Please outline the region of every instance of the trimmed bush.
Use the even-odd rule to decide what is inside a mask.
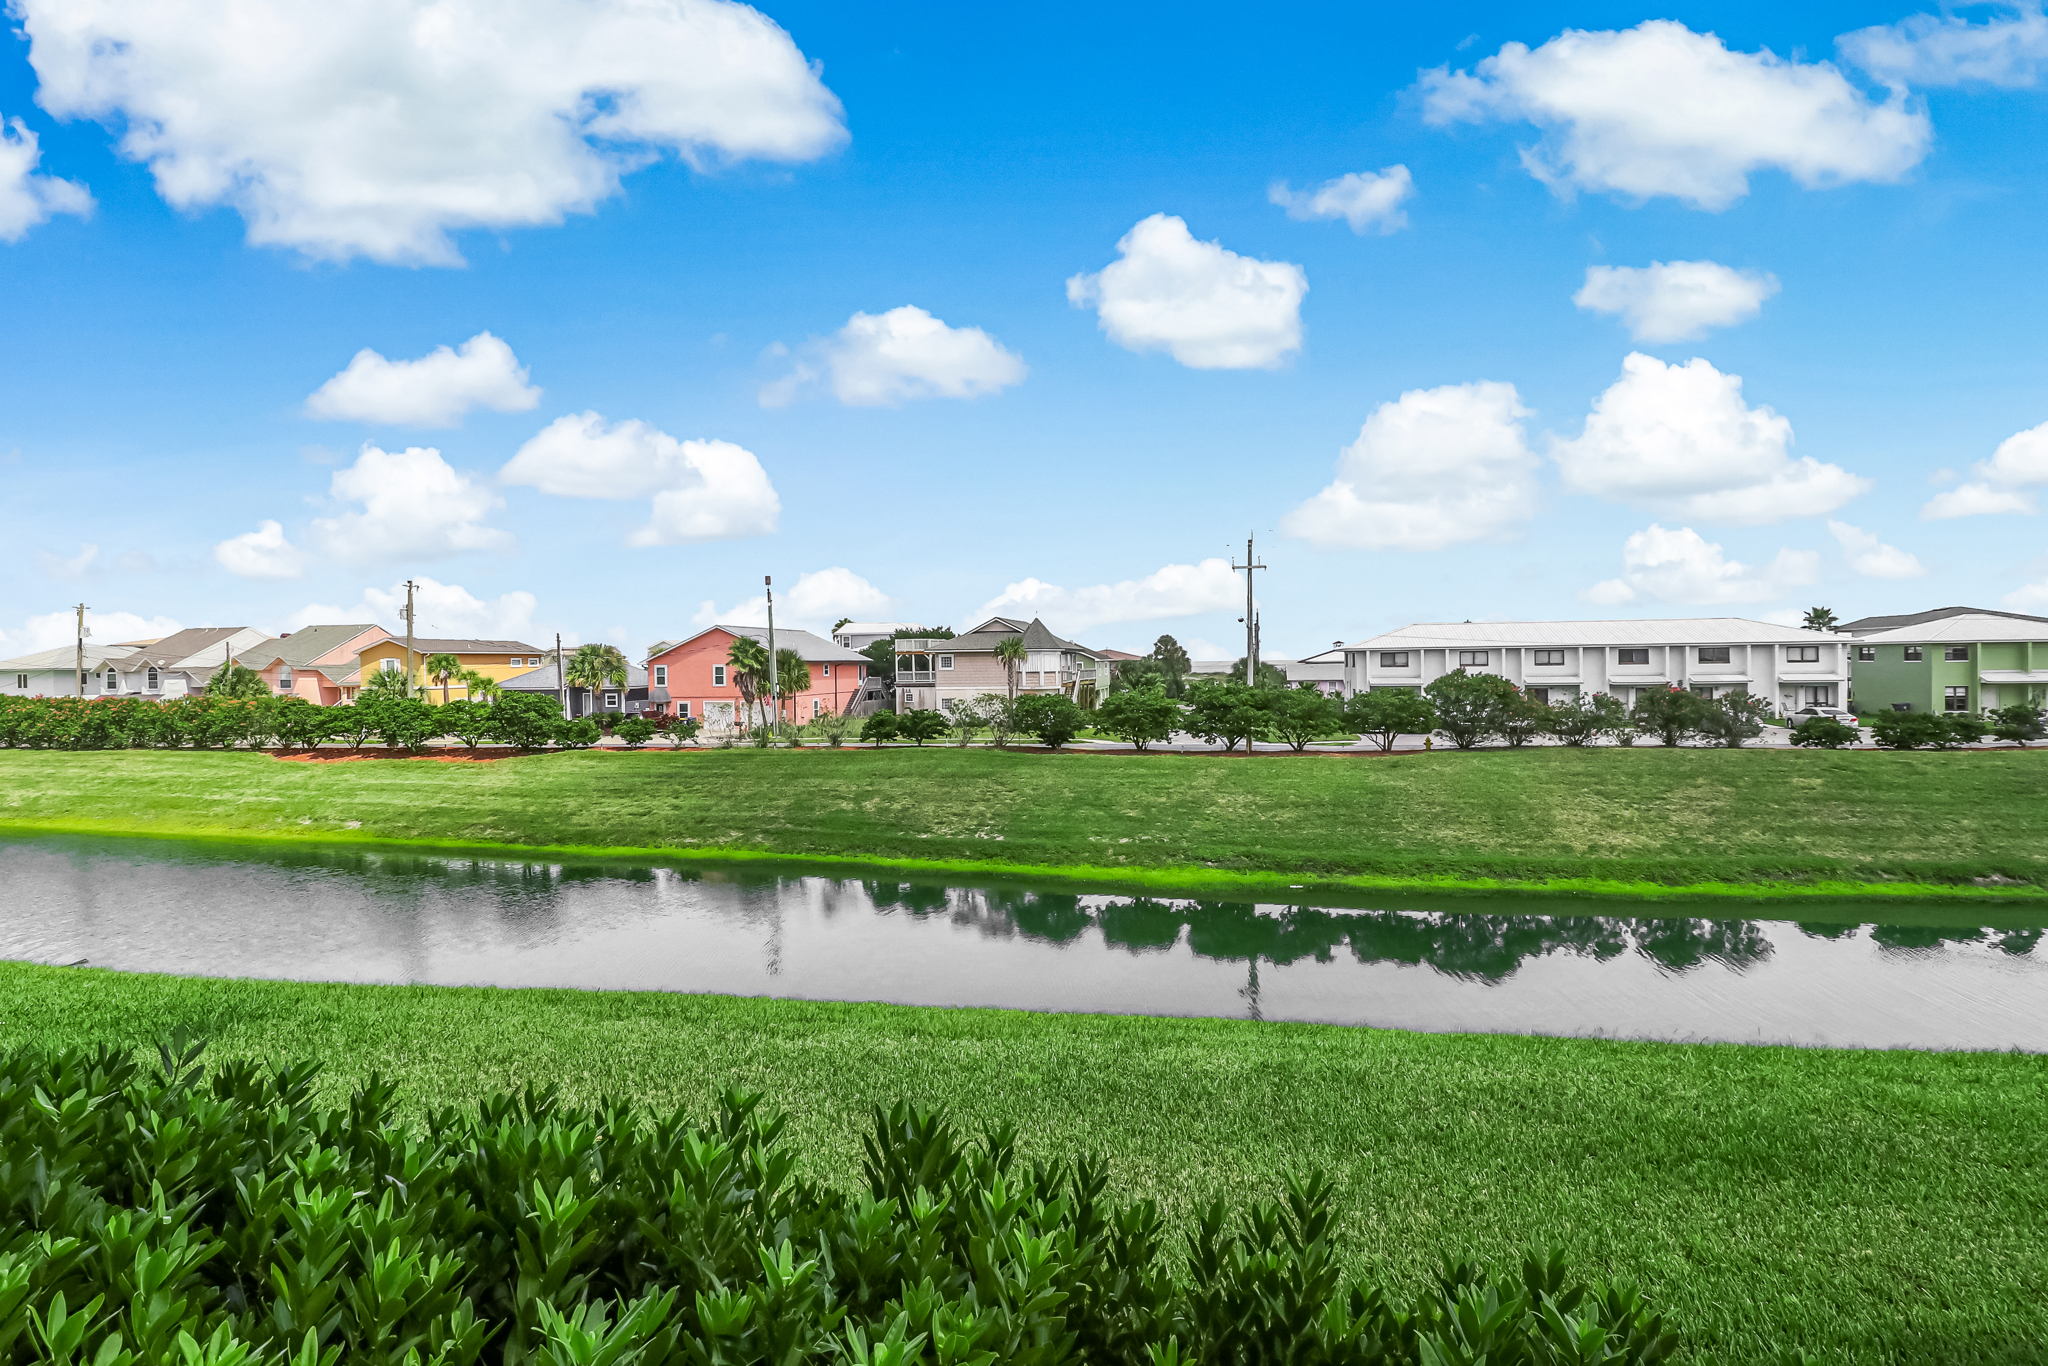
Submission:
[[[299,1366],[506,1363],[775,1366],[999,1366],[1338,1363],[1654,1363],[1673,1356],[1677,1338],[1631,1288],[1576,1282],[1553,1257],[1501,1278],[1457,1262],[1426,1287],[1400,1288],[1344,1275],[1329,1181],[1291,1180],[1279,1202],[1208,1206],[1178,1238],[1151,1203],[1114,1196],[1102,1164],[1086,1158],[1023,1161],[1014,1130],[967,1137],[940,1115],[902,1106],[875,1114],[858,1189],[841,1190],[802,1176],[782,1118],[729,1090],[709,1123],[610,1104],[582,1110],[535,1089],[399,1124],[390,1085],[373,1082],[333,1109],[316,1104],[312,1064],[200,1066],[198,1048],[174,1042],[149,1065],[109,1048],[0,1053],[0,1362]]]
[[[1855,743],[1859,737],[1858,728],[1832,717],[1816,716],[1807,718],[1790,731],[1791,743],[1797,746],[1839,748]]]
[[[1874,742],[1880,747],[1890,749],[1909,749],[1942,747],[1949,742],[1950,730],[1942,715],[1926,712],[1907,712],[1885,711],[1872,716],[1867,723]]]

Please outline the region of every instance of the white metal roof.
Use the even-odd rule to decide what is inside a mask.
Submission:
[[[1,662],[0,669],[27,672],[43,670],[67,670],[75,668],[77,657],[75,644],[66,644]],[[91,671],[110,663],[118,663],[137,652],[137,647],[130,645],[99,645],[88,642],[84,650],[86,668]]]
[[[920,623],[898,622],[867,622],[849,621],[836,628],[831,634],[864,635],[888,635],[900,630],[924,630],[929,628]]]
[[[1724,644],[1842,642],[1843,637],[1744,618],[1699,618],[1573,621],[1516,621],[1413,624],[1345,647],[1351,650],[1486,646],[1510,647]]]
[[[2048,683],[2048,670],[1982,670],[1979,676],[1982,682],[1997,684],[2019,684]]]
[[[1860,635],[1857,639],[1859,644],[1953,642],[1964,643],[2048,640],[2048,626],[2040,622],[1988,614],[1971,613]]]

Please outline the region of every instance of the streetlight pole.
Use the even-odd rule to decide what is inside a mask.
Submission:
[[[766,600],[767,630],[768,678],[772,714],[771,736],[779,738],[781,719],[779,700],[779,677],[772,588],[772,576],[764,575],[764,591]]]

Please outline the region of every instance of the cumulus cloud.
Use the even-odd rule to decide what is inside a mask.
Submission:
[[[1781,549],[1769,565],[1754,567],[1728,558],[1721,544],[1708,541],[1690,527],[1672,529],[1654,524],[1629,536],[1624,544],[1622,576],[1598,582],[1585,595],[1596,603],[1616,605],[1646,600],[1682,604],[1713,605],[1767,601],[1815,581],[1820,560],[1817,551]]]
[[[1835,465],[1791,456],[1792,424],[1768,406],[1749,407],[1742,398],[1742,377],[1721,372],[1703,358],[1672,365],[1638,352],[1625,358],[1622,376],[1597,398],[1578,438],[1552,440],[1552,454],[1568,487],[1580,492],[1641,502],[1683,518],[1753,524],[1828,513],[1870,488],[1869,481]]]
[[[1242,607],[1243,585],[1227,559],[1212,557],[1193,564],[1169,564],[1139,579],[1069,589],[1032,577],[1012,583],[980,609],[978,616],[1043,617],[1057,630],[1072,633],[1108,624],[1185,616]]]
[[[1881,541],[1877,535],[1847,523],[1831,519],[1827,525],[1853,571],[1866,577],[1895,580],[1923,577],[1927,571],[1915,555]]]
[[[2039,2],[1997,7],[2004,12],[1977,23],[1953,14],[1919,14],[1890,25],[1873,26],[1843,35],[1836,44],[1845,59],[1880,80],[1894,85],[1928,87],[1975,85],[2016,88],[2038,85],[2048,70],[2048,18]]]
[[[40,155],[38,136],[19,119],[0,119],[0,241],[19,241],[32,228],[55,214],[89,215],[95,205],[92,197],[83,185],[68,180],[36,173]]]
[[[1533,513],[1535,457],[1527,444],[1523,424],[1529,414],[1511,383],[1487,381],[1410,391],[1380,406],[1368,417],[1355,441],[1342,452],[1334,481],[1286,515],[1284,532],[1320,545],[1349,548],[1427,550],[1498,536],[1525,521]]]
[[[893,599],[874,584],[845,567],[833,567],[805,573],[777,592],[778,625],[800,625],[823,634],[841,617],[870,620],[885,618],[894,608]],[[703,601],[692,619],[700,628],[720,623],[743,625],[765,625],[767,613],[766,594],[758,594],[721,610],[712,599]]]
[[[305,566],[305,557],[302,551],[290,542],[280,522],[265,519],[256,530],[223,540],[214,546],[213,555],[216,562],[233,574],[251,579],[293,579],[302,576]]]
[[[842,403],[861,406],[894,405],[922,398],[977,398],[1020,383],[1028,372],[1023,361],[980,327],[953,327],[916,306],[901,306],[876,315],[857,311],[837,333],[804,345],[790,373],[763,388],[759,399],[769,407],[791,402],[809,387],[824,386]]]
[[[1273,368],[1285,362],[1301,345],[1300,306],[1308,288],[1305,272],[1296,264],[1245,257],[1214,242],[1194,240],[1182,218],[1156,213],[1135,225],[1117,244],[1119,259],[1098,272],[1073,275],[1066,283],[1067,298],[1074,306],[1095,308],[1101,328],[1115,343],[1134,351],[1163,350],[1184,366],[1200,369]]]
[[[1921,517],[1932,520],[2000,514],[2032,514],[2040,510],[2032,489],[2048,485],[2048,422],[2014,435],[2001,442],[1990,459],[1974,463],[1971,480],[1934,496],[1922,507]]]
[[[628,536],[630,545],[651,546],[769,534],[779,519],[779,497],[755,454],[735,444],[719,440],[679,440],[640,420],[627,420],[610,425],[593,410],[561,417],[526,442],[500,472],[500,480],[558,496],[606,499],[652,498],[650,520]]]
[[[482,639],[522,639],[534,633],[535,594],[520,589],[486,599],[459,585],[445,584],[429,577],[415,576],[416,631],[419,635]],[[288,630],[314,624],[344,622],[380,622],[394,627],[401,621],[406,595],[403,582],[387,588],[366,587],[356,603],[344,605],[309,603],[290,616]]]
[[[229,23],[213,0],[15,0],[44,107],[58,117],[100,119],[122,127],[121,154],[149,166],[164,200],[183,210],[230,206],[246,219],[250,242],[294,248],[314,258],[446,265],[460,262],[451,231],[553,224],[612,196],[625,173],[671,153],[695,167],[748,158],[795,163],[822,155],[844,140],[838,102],[788,35],[756,9],[726,0],[365,0],[325,5],[289,0],[238,0]]]
[[[329,491],[334,500],[359,506],[313,521],[313,532],[326,554],[352,562],[430,558],[470,551],[499,550],[512,544],[510,535],[483,522],[503,501],[481,481],[450,466],[436,448],[411,447],[393,453],[366,442],[353,465],[334,472]]]
[[[305,404],[308,415],[316,418],[428,427],[454,427],[471,409],[484,408],[502,412],[527,411],[537,406],[541,391],[528,383],[528,373],[504,341],[486,330],[453,348],[443,345],[416,360],[391,360],[369,347],[358,351],[345,368],[310,395]]]
[[[77,552],[68,556],[42,551],[37,554],[38,563],[47,577],[61,579],[78,579],[88,574],[99,560],[100,548],[96,543],[81,543]]]
[[[11,630],[0,629],[0,654],[10,658],[74,643],[77,617],[70,609],[30,615],[20,626]],[[161,616],[145,617],[128,611],[89,611],[87,615],[88,644],[110,645],[122,642],[160,639],[184,628],[178,620]]]
[[[1425,117],[1430,123],[1526,121],[1541,129],[1542,139],[1522,152],[1524,166],[1559,192],[1579,187],[1639,200],[1666,195],[1703,209],[1722,210],[1747,194],[1752,173],[1777,168],[1807,187],[1899,179],[1923,159],[1932,136],[1929,120],[1897,91],[1881,102],[1870,100],[1829,63],[1801,63],[1764,52],[1734,52],[1713,34],[1697,33],[1672,20],[1651,20],[1624,31],[1568,30],[1534,49],[1512,42],[1468,72],[1440,68],[1422,75]]]
[[[1299,220],[1345,220],[1356,234],[1362,235],[1370,229],[1384,235],[1408,226],[1405,203],[1413,195],[1413,177],[1406,165],[1397,164],[1375,172],[1350,173],[1325,182],[1311,190],[1295,191],[1283,180],[1269,186],[1269,201],[1285,209],[1290,217]]]
[[[2035,613],[2048,612],[2048,578],[2034,583],[2025,585],[2003,596],[2001,605],[2014,610]]]
[[[1767,272],[1734,269],[1711,261],[1659,261],[1647,267],[1591,266],[1573,302],[1582,309],[1619,316],[1637,342],[1666,343],[1695,339],[1711,329],[1736,324],[1758,315],[1764,302],[1779,291],[1778,280]]]

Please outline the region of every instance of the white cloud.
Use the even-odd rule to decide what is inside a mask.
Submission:
[[[2048,71],[2048,17],[2038,2],[1999,7],[2007,12],[1978,24],[1952,14],[1918,14],[1898,22],[1854,31],[1837,40],[1844,59],[1889,84],[1925,87],[1981,84],[2014,89],[2037,85]]]
[[[1781,549],[1769,565],[1757,568],[1727,558],[1722,545],[1707,541],[1690,527],[1671,529],[1655,524],[1630,535],[1623,545],[1623,575],[1593,585],[1585,595],[1594,602],[1617,605],[1641,600],[1710,605],[1767,601],[1816,580],[1819,563],[1818,552]]]
[[[540,644],[532,638],[537,600],[532,592],[514,590],[489,599],[481,598],[463,586],[442,583],[429,577],[415,576],[416,633],[423,636],[486,639],[524,639],[526,643]],[[365,587],[359,601],[350,605],[308,604],[289,617],[288,630],[313,624],[368,621],[399,628],[406,596],[402,582],[389,588]]]
[[[93,198],[82,184],[34,172],[40,157],[38,136],[19,119],[0,119],[0,241],[19,241],[32,228],[57,213],[89,217],[94,205]]]
[[[695,167],[748,157],[787,162],[817,158],[844,140],[838,103],[787,34],[754,8],[724,0],[356,0],[341,4],[240,0],[226,16],[214,0],[16,0],[45,109],[62,118],[97,118],[122,126],[121,153],[151,167],[160,195],[181,210],[229,205],[246,219],[250,242],[294,248],[314,258],[442,265],[460,262],[450,232],[556,223],[615,194],[623,174],[672,152]]]
[[[1108,624],[1192,615],[1242,606],[1244,586],[1227,559],[1211,557],[1194,564],[1169,564],[1142,578],[1073,589],[1064,588],[1033,577],[1009,584],[976,615],[1040,616],[1056,631],[1073,633]]]
[[[2038,582],[2023,586],[2003,596],[2002,605],[2010,609],[2037,613],[2048,611],[2048,578]]]
[[[215,545],[213,555],[216,562],[233,574],[251,579],[293,579],[302,576],[305,566],[305,557],[302,551],[289,541],[281,524],[274,520],[264,520],[257,529],[225,540]]]
[[[1972,480],[1933,496],[1922,508],[1921,517],[1932,520],[1982,515],[2033,514],[2039,509],[2031,488],[2048,485],[2048,422],[2017,433],[2001,442],[1990,459],[1974,463]]]
[[[21,626],[13,630],[0,629],[0,654],[9,657],[29,654],[71,643],[75,640],[76,616],[70,609],[29,616]],[[160,639],[184,628],[177,620],[161,616],[145,617],[128,611],[88,611],[88,644],[110,645],[126,641]]]
[[[1685,518],[1755,524],[1830,512],[1868,489],[1870,482],[1835,465],[1788,455],[1793,436],[1791,423],[1768,406],[1749,407],[1742,399],[1742,377],[1721,372],[1702,358],[1671,365],[1639,352],[1625,358],[1621,377],[1597,398],[1578,438],[1552,440],[1552,452],[1567,486],[1580,492],[1641,502]]]
[[[1290,217],[1299,220],[1345,220],[1356,234],[1364,234],[1369,228],[1386,235],[1408,225],[1404,204],[1413,194],[1413,177],[1406,165],[1397,164],[1375,172],[1350,173],[1325,182],[1311,190],[1295,191],[1284,180],[1269,186],[1269,201],[1285,209]]]
[[[1522,152],[1526,169],[1555,189],[1584,188],[1639,199],[1668,195],[1703,209],[1721,210],[1747,194],[1752,173],[1778,168],[1806,187],[1899,179],[1924,157],[1931,139],[1929,120],[1897,91],[1881,103],[1868,99],[1831,64],[1788,61],[1768,51],[1732,52],[1716,35],[1696,33],[1672,20],[1651,20],[1624,31],[1568,30],[1536,48],[1512,42],[1468,72],[1439,68],[1422,76],[1425,118],[1432,123],[1523,119],[1542,129],[1542,140]]]
[[[1487,381],[1410,391],[1378,407],[1364,423],[1356,440],[1342,452],[1334,482],[1291,511],[1282,524],[1286,533],[1320,545],[1356,548],[1429,550],[1497,536],[1526,520],[1534,512],[1534,459],[1522,427],[1528,414],[1512,384]]]
[[[94,543],[81,543],[78,552],[69,556],[62,556],[47,551],[38,552],[37,559],[44,573],[49,577],[61,579],[76,579],[84,577],[99,559],[100,547]]]
[[[449,427],[458,424],[470,409],[485,408],[501,412],[527,411],[537,406],[541,391],[528,383],[528,373],[505,342],[486,330],[453,348],[443,345],[417,360],[390,360],[369,347],[358,351],[345,368],[312,393],[305,404],[308,415],[317,418],[429,427]]]
[[[435,448],[411,447],[393,453],[366,442],[353,465],[334,472],[329,491],[336,500],[361,506],[313,522],[313,529],[326,554],[353,562],[436,557],[468,551],[497,550],[511,545],[510,535],[483,522],[503,501],[477,478],[452,468]]]
[[[640,420],[626,420],[608,426],[597,412],[587,411],[561,417],[526,442],[500,472],[501,480],[559,496],[608,499],[652,497],[650,521],[629,535],[629,544],[646,546],[763,535],[774,531],[779,519],[779,497],[756,456],[738,445],[720,440],[679,440]]]
[[[862,620],[885,619],[894,608],[893,600],[874,584],[843,566],[804,573],[777,594],[778,625],[800,625],[823,634],[842,616]],[[758,594],[722,610],[712,600],[704,600],[692,619],[700,628],[714,624],[765,625],[767,612],[766,595]]]
[[[1281,364],[1301,346],[1300,304],[1308,288],[1305,272],[1297,265],[1242,256],[1214,242],[1196,241],[1181,218],[1156,213],[1135,225],[1117,244],[1120,258],[1095,274],[1076,274],[1065,283],[1070,304],[1095,307],[1101,328],[1114,342],[1132,351],[1165,350],[1182,365],[1199,369],[1273,368]]]
[[[761,403],[774,407],[794,400],[805,389],[823,383],[841,403],[860,406],[893,405],[922,398],[977,398],[1020,383],[1028,372],[1023,361],[979,327],[952,327],[920,307],[901,306],[876,315],[857,311],[837,333],[804,346],[790,374],[763,388]]]
[[[1875,534],[1832,518],[1827,525],[1853,571],[1866,577],[1895,580],[1923,577],[1927,571],[1916,556],[1884,542]]]
[[[1711,261],[1658,261],[1647,267],[1592,266],[1573,301],[1579,308],[1619,316],[1637,342],[1667,343],[1695,339],[1711,329],[1731,325],[1756,316],[1765,301],[1779,291],[1778,280],[1766,272],[1734,269]]]

